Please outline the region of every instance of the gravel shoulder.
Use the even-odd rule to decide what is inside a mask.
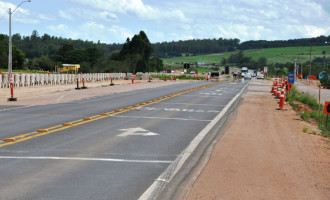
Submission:
[[[223,137],[216,143],[209,161],[199,175],[188,194],[180,198],[191,200],[236,199],[314,199],[326,200],[330,198],[330,140],[320,136],[304,133],[301,129],[311,126],[300,119],[300,117],[287,105],[287,111],[283,111],[275,110],[278,106],[276,101],[270,93],[271,87],[271,82],[265,81],[254,80],[250,85],[242,103],[237,112],[236,117],[232,120]]]

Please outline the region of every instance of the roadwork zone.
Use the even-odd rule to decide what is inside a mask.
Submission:
[[[0,148],[6,146],[14,144],[28,140],[45,135],[56,132],[64,130],[80,125],[92,122],[98,120],[116,115],[130,111],[136,109],[143,107],[169,99],[174,97],[180,95],[202,89],[219,84],[223,83],[225,81],[219,81],[221,82],[216,82],[202,86],[174,93],[161,97],[151,100],[130,106],[106,112],[101,113],[97,115],[82,118],[74,121],[68,122],[50,127],[46,128],[39,129],[35,131],[31,132],[0,140]]]

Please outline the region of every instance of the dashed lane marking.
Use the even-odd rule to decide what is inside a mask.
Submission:
[[[202,89],[219,84],[225,82],[223,81],[219,81],[221,82],[216,82],[202,86],[182,91],[178,92],[168,95],[149,101],[138,104],[107,112],[101,113],[100,114],[89,117],[87,118],[90,120],[85,120],[84,118],[54,126],[46,128],[41,128],[49,131],[45,132],[41,132],[35,131],[8,138],[1,139],[0,148],[6,146],[14,144],[28,140],[45,135],[56,132],[71,128],[80,125],[92,122],[98,120],[116,115],[136,109],[160,102],[170,98],[190,92]]]
[[[194,121],[209,122],[213,120],[204,120],[189,118],[173,118],[159,117],[155,117],[139,116],[130,116],[118,115],[120,116],[116,115],[118,116],[113,116],[111,117],[126,118],[131,118],[146,119],[159,119],[174,120],[190,121]]]
[[[29,157],[11,156],[0,156],[0,159],[19,159],[38,160],[59,160],[78,161],[93,161],[112,162],[118,162],[137,163],[164,163],[166,164],[171,163],[174,161],[164,160],[132,160],[122,159],[104,158],[92,158],[74,157]]]
[[[188,105],[195,106],[193,105],[202,106],[211,106],[220,107],[224,107],[227,105],[222,105],[208,104],[196,104],[182,103],[166,103],[162,102],[161,104],[164,104],[173,105],[171,104],[176,105]]]

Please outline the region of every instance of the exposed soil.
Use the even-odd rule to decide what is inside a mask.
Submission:
[[[313,111],[309,106],[302,103],[298,101],[293,101],[293,103],[298,105],[298,106],[297,108],[293,108],[297,113],[304,112],[311,112]]]
[[[242,199],[249,199],[253,200],[258,199],[297,199],[326,200],[330,199],[330,140],[321,136],[304,133],[302,128],[307,127],[312,130],[311,125],[301,120],[299,115],[288,105],[284,106],[289,110],[285,111],[275,110],[278,106],[277,102],[269,93],[271,89],[270,82],[262,81],[254,81],[249,87],[249,91],[247,92],[234,120],[230,124],[224,135],[216,144],[210,159],[205,168],[202,170],[188,195],[180,198],[191,200],[212,200],[219,199],[223,200]]]

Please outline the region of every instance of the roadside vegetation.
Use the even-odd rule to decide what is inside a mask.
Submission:
[[[308,94],[303,93],[299,91],[294,87],[293,88],[287,95],[286,99],[293,108],[295,111],[299,113],[301,118],[306,121],[312,123],[317,123],[319,129],[324,137],[330,138],[330,125],[329,121],[326,128],[326,125],[327,115],[323,113],[324,105],[320,104],[319,104],[315,98]],[[303,131],[307,133],[307,130]]]
[[[253,59],[256,60],[262,57],[266,58],[269,64],[281,63],[284,64],[288,62],[294,62],[295,59],[297,59],[297,62],[304,62],[309,61],[309,54],[310,46],[303,47],[287,47],[269,48],[253,49],[243,50],[244,55]],[[184,54],[184,56],[177,57],[163,58],[162,59],[165,64],[179,63],[186,62],[194,63],[202,61],[208,64],[217,63],[221,62],[222,59],[228,59],[231,55],[236,54],[240,51],[238,50],[236,51],[226,52],[201,55],[195,55],[193,56],[189,54]],[[323,51],[330,52],[330,46],[312,46],[312,60],[319,57],[323,57]]]
[[[87,73],[92,72],[96,73],[109,72],[158,72],[171,69],[183,69],[183,63],[191,63],[193,67],[197,68],[206,65],[217,67],[245,67],[262,71],[264,66],[268,66],[268,73],[276,75],[283,74],[288,71],[292,71],[295,61],[303,65],[303,72],[304,76],[309,73],[309,53],[312,52],[312,75],[316,75],[328,66],[330,47],[326,42],[330,40],[330,36],[322,36],[311,38],[305,38],[288,40],[268,41],[262,40],[241,42],[238,38],[228,39],[224,38],[202,39],[194,39],[190,40],[155,43],[150,42],[145,32],[141,31],[131,38],[127,38],[122,44],[107,44],[99,42],[76,40],[69,38],[55,37],[47,34],[41,35],[35,30],[28,36],[22,36],[18,33],[12,35],[13,46],[13,70],[28,70],[53,71],[64,64],[80,64],[80,71]],[[8,61],[8,36],[0,33],[0,69],[7,69]]]

